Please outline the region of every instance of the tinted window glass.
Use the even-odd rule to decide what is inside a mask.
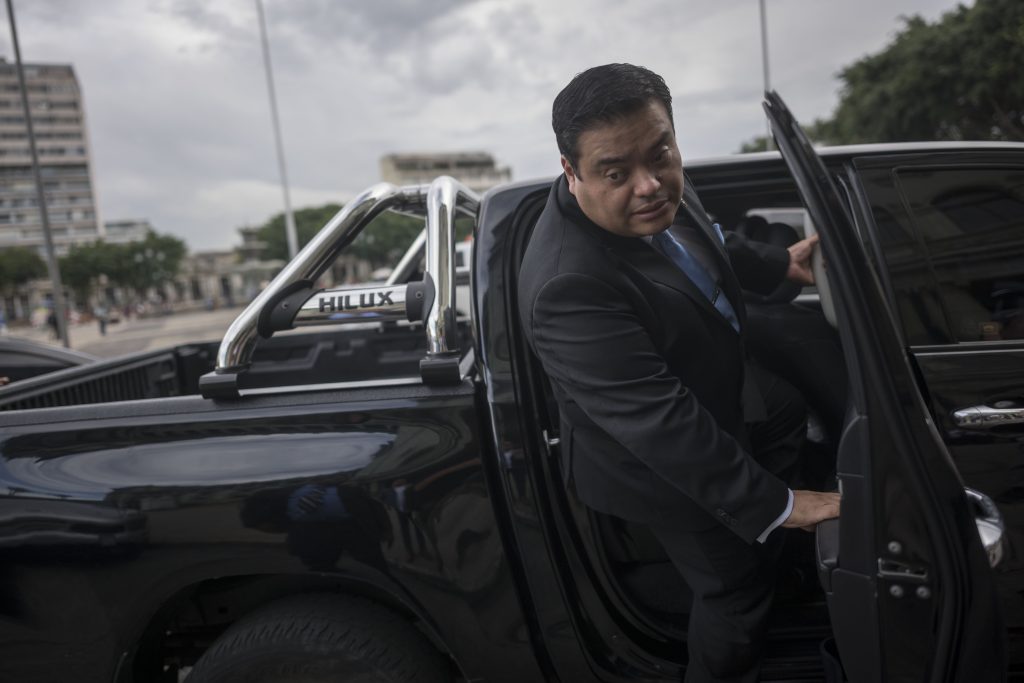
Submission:
[[[956,341],[994,341],[1008,339],[1024,339],[1024,168],[959,168],[955,169],[905,169],[896,172],[897,186],[926,251],[937,287],[936,294],[941,303],[950,332]]]
[[[907,343],[912,345],[943,344],[953,342],[942,304],[936,292],[925,249],[916,234],[913,223],[894,184],[894,176],[890,170],[866,170],[861,173],[861,181],[865,191],[870,198],[879,253],[885,264],[894,303],[901,322]]]

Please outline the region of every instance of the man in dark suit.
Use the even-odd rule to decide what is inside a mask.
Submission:
[[[519,271],[519,306],[524,332],[549,377],[560,408],[563,470],[582,502],[599,511],[649,525],[695,593],[688,632],[687,680],[755,680],[772,591],[769,554],[763,544],[777,526],[812,528],[819,521],[838,515],[838,494],[791,490],[779,475],[792,468],[803,422],[779,418],[792,413],[792,405],[779,407],[779,382],[761,373],[745,372],[744,313],[739,274],[748,288],[770,292],[785,276],[808,281],[810,242],[783,249],[761,248],[734,235],[727,240],[700,208],[695,193],[687,191],[671,113],[671,97],[662,78],[645,69],[622,63],[593,68],[577,76],[555,99],[552,118],[564,173],[554,184]],[[753,448],[743,415],[761,412],[764,448]]]

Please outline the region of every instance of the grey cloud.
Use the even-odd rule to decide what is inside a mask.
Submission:
[[[339,41],[352,41],[366,45],[377,51],[385,53],[402,49],[406,42],[429,27],[443,25],[455,10],[471,4],[477,0],[390,0],[383,2],[354,2],[342,3],[331,0],[290,0],[289,2],[269,3],[266,7],[268,18],[272,16],[276,23],[323,45],[327,45]]]

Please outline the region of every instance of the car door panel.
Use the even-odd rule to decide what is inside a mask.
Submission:
[[[854,160],[873,230],[910,356],[927,395],[930,413],[964,483],[994,503],[1005,527],[1002,556],[994,571],[1008,635],[1008,669],[1014,676],[1024,672],[1024,425],[1004,419],[1011,410],[1024,409],[1024,153],[1008,150],[942,152]],[[958,424],[954,412],[973,408],[1002,410],[1004,421],[982,427]]]
[[[778,146],[795,179],[808,212],[820,232],[851,380],[850,413],[840,445],[837,470],[843,501],[836,566],[830,576],[830,611],[839,651],[852,680],[956,680],[981,675],[973,680],[998,680],[1004,667],[1002,629],[991,575],[960,478],[932,423],[894,318],[860,238],[828,172],[780,98],[768,92],[765,105]]]

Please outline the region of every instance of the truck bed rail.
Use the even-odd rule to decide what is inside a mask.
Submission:
[[[376,184],[352,200],[321,230],[236,319],[229,328],[218,351],[215,370],[200,379],[200,392],[207,398],[239,398],[239,376],[249,368],[258,337],[269,338],[274,332],[302,325],[330,325],[404,319],[423,322],[427,338],[427,351],[419,366],[422,380],[427,383],[452,383],[461,380],[455,301],[455,216],[458,211],[474,217],[479,208],[479,197],[452,178],[443,175],[428,186],[397,187],[386,183]],[[423,281],[404,284],[390,281],[382,286],[349,287],[314,291],[315,282],[337,257],[377,215],[386,210],[426,216],[426,270]]]

